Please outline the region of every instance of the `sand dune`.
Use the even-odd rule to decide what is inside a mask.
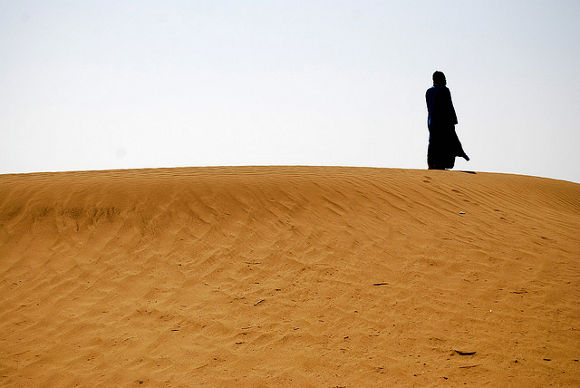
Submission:
[[[503,174],[332,167],[222,167],[0,175],[0,386],[188,386],[195,385],[288,386],[486,385],[501,386],[580,385],[580,185],[569,182]]]

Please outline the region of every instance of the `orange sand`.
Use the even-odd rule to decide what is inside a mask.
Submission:
[[[9,386],[185,386],[198,385],[284,386],[493,385],[580,385],[580,185],[563,181],[501,174],[335,167],[224,167],[0,175],[0,385]],[[455,350],[477,353],[462,356]]]

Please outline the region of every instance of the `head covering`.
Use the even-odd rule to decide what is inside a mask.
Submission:
[[[433,74],[432,79],[433,77],[433,84],[439,86],[445,86],[446,84],[446,79],[444,73],[440,71],[435,71]]]

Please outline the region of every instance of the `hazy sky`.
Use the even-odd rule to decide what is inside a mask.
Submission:
[[[580,1],[466,1],[103,1],[0,1],[0,173],[16,172],[217,165],[337,165],[405,168],[425,168],[428,136],[424,95],[434,70],[445,71],[459,121],[457,132],[472,161],[456,160],[456,169],[517,173],[580,181]]]

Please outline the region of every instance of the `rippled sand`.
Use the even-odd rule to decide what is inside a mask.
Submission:
[[[501,174],[335,167],[219,167],[0,175],[0,386],[190,386],[194,385],[251,386],[425,386],[442,384],[508,386],[580,385],[580,185],[563,181]]]

